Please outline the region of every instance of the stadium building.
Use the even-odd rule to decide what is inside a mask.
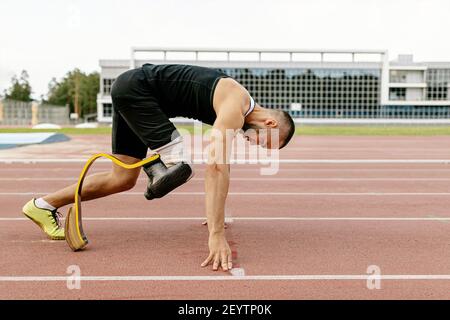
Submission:
[[[148,48],[138,47],[131,50],[130,60],[100,60],[101,73],[97,112],[99,122],[112,122],[111,87],[116,77],[130,68],[138,67],[146,63],[161,64],[166,63],[191,64],[220,69],[244,85],[259,104],[265,107],[287,110],[296,118],[309,119],[432,119],[440,120],[450,119],[450,62],[414,62],[412,55],[400,55],[397,60],[389,61],[388,51],[376,50],[272,50],[226,49]]]

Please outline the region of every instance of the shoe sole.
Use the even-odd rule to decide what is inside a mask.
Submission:
[[[51,236],[44,231],[45,228],[44,227],[40,222],[36,220],[32,217],[27,214],[28,213],[22,212],[25,216],[36,224],[44,233],[50,240],[65,240],[65,237],[55,236]]]

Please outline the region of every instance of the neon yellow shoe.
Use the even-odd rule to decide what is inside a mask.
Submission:
[[[46,234],[50,239],[55,240],[64,240],[65,238],[64,228],[60,225],[60,221],[61,215],[56,209],[52,211],[45,209],[38,208],[35,204],[35,198],[34,198],[27,203],[26,203],[22,210],[24,215],[30,219],[40,227]]]

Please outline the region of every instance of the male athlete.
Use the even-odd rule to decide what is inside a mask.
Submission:
[[[246,89],[236,81],[222,72],[212,69],[198,66],[169,64],[165,65],[144,64],[144,66],[124,72],[115,80],[111,93],[113,105],[112,150],[115,157],[128,164],[133,164],[145,158],[149,149],[160,154],[165,168],[169,168],[164,179],[155,178],[155,169],[151,167],[143,168],[149,178],[146,195],[148,199],[161,196],[189,180],[193,174],[192,166],[186,162],[171,158],[175,149],[182,145],[182,138],[169,118],[179,116],[193,118],[213,126],[213,131],[217,133],[211,135],[205,178],[205,196],[207,221],[209,232],[209,255],[200,266],[204,267],[213,263],[213,270],[217,270],[220,265],[224,271],[232,269],[232,258],[231,251],[225,237],[224,211],[230,178],[228,156],[230,148],[230,131],[234,136],[240,129],[244,129],[244,137],[252,144],[257,144],[265,148],[282,148],[289,142],[295,131],[294,123],[289,114],[283,111],[263,108],[255,102]],[[72,185],[44,197],[30,200],[23,208],[23,213],[33,221],[52,239],[64,239],[64,229],[60,226],[58,208],[73,203],[76,185]],[[113,164],[112,171],[89,175],[84,180],[81,197],[85,201],[125,191],[134,187],[140,173],[140,168],[129,170]],[[265,132],[277,129],[279,141],[272,141]],[[162,195],[158,196],[161,190],[165,190]]]

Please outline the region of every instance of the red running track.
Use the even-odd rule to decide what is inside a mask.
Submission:
[[[244,277],[200,268],[200,264],[207,255],[207,229],[201,225],[203,215],[203,168],[198,165],[195,179],[164,199],[149,202],[144,199],[145,175],[130,192],[84,203],[85,230],[91,242],[87,250],[77,253],[71,252],[65,242],[45,240],[36,226],[21,217],[20,207],[33,196],[52,191],[75,181],[83,163],[4,164],[0,163],[0,200],[2,204],[0,215],[0,299],[267,299],[450,299],[450,164],[385,164],[282,164],[278,173],[272,176],[260,176],[258,165],[236,165],[232,167],[232,180],[227,212],[231,222],[226,234],[233,250],[237,272],[246,272]],[[327,159],[450,159],[449,137],[378,138],[379,144],[367,144],[371,138],[321,137],[297,139],[291,151],[283,158]],[[80,289],[68,290],[66,269],[72,264],[80,267],[82,279]],[[379,289],[368,289],[369,266],[379,267],[382,277]],[[106,163],[95,164],[93,172],[106,170],[111,166]],[[60,158],[57,146],[47,158]],[[25,154],[36,146],[21,148],[20,153]]]

